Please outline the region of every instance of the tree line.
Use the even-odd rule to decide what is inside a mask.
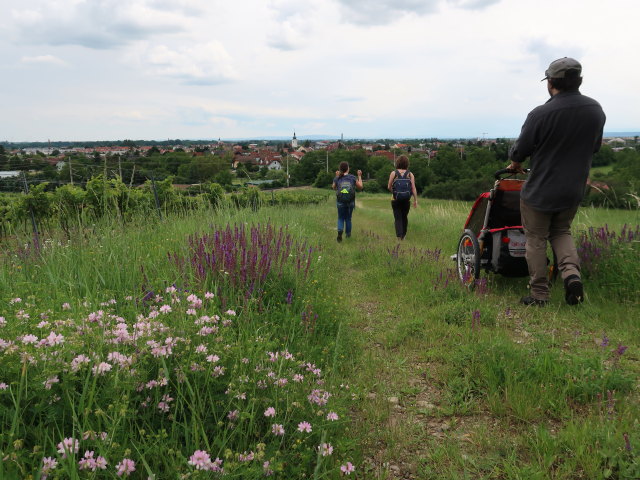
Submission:
[[[499,141],[488,146],[475,145],[455,146],[450,144],[441,146],[433,157],[424,153],[409,153],[410,170],[414,175],[419,195],[431,198],[473,201],[480,193],[492,188],[495,172],[507,166],[510,142]],[[640,208],[640,147],[615,150],[604,144],[600,151],[594,155],[591,176],[591,186],[587,187],[584,204],[617,208]],[[324,154],[320,151],[307,154],[294,170],[298,178],[322,188],[330,186],[339,162],[343,160],[348,161],[352,171],[362,170],[365,178],[365,192],[386,192],[389,175],[394,168],[392,162],[385,157],[365,154],[364,152],[339,151],[329,157],[329,168],[323,167]],[[398,156],[404,152],[395,152]]]
[[[0,170],[19,170],[28,172],[27,179],[30,184],[48,183],[48,189],[67,184],[86,186],[95,176],[116,179],[129,186],[143,185],[150,180],[178,184],[197,184],[214,183],[231,192],[247,181],[270,180],[264,184],[271,188],[287,186],[311,185],[321,188],[330,188],[335,173],[341,161],[348,161],[352,171],[363,170],[366,192],[385,192],[388,178],[393,168],[390,151],[396,156],[408,155],[418,191],[422,196],[444,199],[474,200],[480,192],[488,190],[492,186],[494,172],[506,166],[511,142],[503,138],[488,145],[476,142],[438,144],[437,150],[394,150],[388,146],[383,149],[388,156],[380,155],[360,148],[352,149],[347,145],[332,151],[318,150],[307,152],[299,162],[282,150],[282,170],[277,170],[241,163],[233,170],[234,154],[228,151],[202,151],[195,155],[180,149],[161,154],[155,147],[143,154],[133,148],[124,156],[111,156],[71,154],[67,156],[61,170],[51,165],[44,154],[26,155],[9,155],[0,144]],[[584,203],[622,208],[637,207],[640,188],[640,146],[636,143],[634,147],[614,149],[605,144],[594,157],[591,177],[593,186],[589,190]],[[0,191],[20,191],[22,187],[20,178],[0,180]]]

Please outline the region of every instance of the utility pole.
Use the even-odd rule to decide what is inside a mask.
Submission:
[[[72,158],[70,155],[68,158],[69,163],[70,181],[71,185],[73,185],[73,181],[72,166]]]
[[[37,251],[39,251],[40,247],[39,234],[36,221],[35,216],[32,205],[29,205],[29,209],[31,218],[35,244]],[[27,180],[26,175],[24,171],[22,172],[24,191],[27,196],[29,193],[29,189]]]
[[[327,148],[326,153],[326,173],[329,173],[328,163],[329,161],[329,153]]]

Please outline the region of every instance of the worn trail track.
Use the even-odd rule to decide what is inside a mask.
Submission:
[[[374,375],[357,379],[360,388],[366,392],[362,408],[355,412],[356,430],[362,439],[365,455],[365,478],[386,479],[411,479],[426,478],[420,474],[420,463],[424,460],[427,449],[436,442],[453,441],[469,444],[471,438],[467,432],[467,426],[491,423],[491,418],[481,415],[461,419],[444,416],[438,413],[441,394],[438,366],[425,361],[424,349],[429,347],[420,341],[403,341],[399,346],[389,341],[398,322],[400,303],[410,298],[418,284],[410,278],[397,284],[394,292],[381,292],[365,280],[368,273],[366,262],[352,262],[348,260],[356,250],[362,250],[362,236],[372,231],[380,238],[378,248],[393,248],[398,244],[394,234],[392,213],[388,202],[373,204],[366,200],[358,202],[353,217],[353,238],[338,245],[328,245],[328,249],[338,253],[347,266],[349,291],[345,298],[352,311],[350,328],[360,336],[363,352],[363,362]],[[428,239],[417,231],[411,232],[412,219],[415,227],[417,217],[430,214],[428,204],[422,201],[425,205],[411,211],[409,219],[409,233],[401,248],[436,248]],[[417,320],[428,317],[430,312],[416,308],[413,313]]]

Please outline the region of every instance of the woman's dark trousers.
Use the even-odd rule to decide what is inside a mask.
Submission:
[[[406,236],[408,224],[408,215],[410,208],[410,199],[405,200],[393,200],[391,201],[394,216],[396,236],[400,239],[402,239]]]

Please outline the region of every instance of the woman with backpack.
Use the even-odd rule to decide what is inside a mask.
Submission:
[[[408,215],[410,208],[410,202],[412,195],[414,199],[414,207],[417,207],[417,194],[414,175],[408,170],[409,164],[409,158],[403,155],[398,158],[396,162],[396,169],[390,173],[388,184],[388,190],[392,193],[393,197],[391,203],[394,216],[396,235],[399,240],[403,240],[406,236],[408,224]]]
[[[341,162],[339,168],[333,181],[332,188],[336,191],[337,207],[338,215],[337,228],[338,232],[337,241],[341,243],[342,239],[343,231],[348,239],[351,235],[352,224],[351,221],[352,213],[355,206],[355,189],[363,190],[362,175],[362,170],[357,170],[357,178],[353,175],[349,173],[349,164],[346,162]]]

